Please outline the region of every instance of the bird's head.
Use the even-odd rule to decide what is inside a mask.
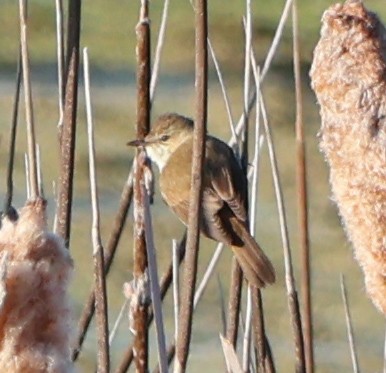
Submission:
[[[186,117],[173,113],[167,113],[160,116],[155,122],[151,130],[143,140],[138,139],[128,142],[126,145],[140,147],[144,147],[149,158],[156,163],[161,172],[168,160],[175,150],[188,139],[192,137],[193,133],[193,121]]]

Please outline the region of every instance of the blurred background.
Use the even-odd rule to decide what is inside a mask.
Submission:
[[[313,49],[318,39],[321,14],[332,2],[324,0],[299,0],[300,41],[308,176],[313,309],[317,373],[351,371],[351,366],[339,280],[340,274],[345,274],[362,372],[382,371],[385,329],[383,318],[374,308],[366,296],[361,272],[353,258],[350,244],[346,241],[335,206],[330,199],[327,168],[318,149],[317,133],[320,125],[318,110],[308,77]],[[96,137],[98,184],[100,195],[103,241],[107,240],[122,188],[127,178],[134,152],[125,146],[127,140],[133,138],[136,113],[136,88],[135,27],[138,17],[139,1],[125,0],[83,0],[81,46],[88,47],[91,67],[91,90]],[[55,7],[54,1],[30,0],[29,5],[29,45],[35,121],[40,149],[45,192],[49,204],[51,225],[55,214],[54,183],[58,177],[58,141],[57,134],[58,112],[56,60]],[[275,142],[282,182],[296,274],[299,279],[300,260],[296,203],[295,164],[295,109],[291,22],[289,18],[272,66],[262,87]],[[293,371],[294,351],[284,283],[282,251],[277,211],[265,142],[262,148],[261,168],[258,193],[258,225],[256,236],[274,263],[278,274],[278,283],[263,292],[267,332],[279,372]],[[194,15],[189,1],[171,0],[159,80],[152,113],[153,118],[166,111],[174,111],[190,116],[194,115]],[[90,235],[91,213],[89,191],[83,80],[81,73],[79,96],[73,219],[70,249],[75,262],[74,277],[70,288],[76,321],[88,294],[93,276]],[[221,68],[230,99],[234,122],[242,115],[243,99],[244,37],[242,22],[245,6],[243,1],[210,0],[209,5],[209,35]],[[11,122],[19,41],[18,5],[15,0],[0,0],[0,197],[4,196],[9,127]],[[213,277],[195,315],[190,372],[202,371],[215,372],[225,370],[218,334],[222,331],[219,284]],[[132,215],[131,211],[108,283],[109,320],[112,325],[124,301],[121,285],[132,278]],[[284,1],[253,1],[253,46],[259,64],[263,64],[284,6]],[[184,227],[168,210],[157,192],[153,212],[157,256],[161,274],[171,257],[171,240],[180,238]],[[225,140],[229,140],[230,132],[224,102],[212,61],[210,61],[208,131]],[[20,208],[25,201],[24,153],[26,149],[24,106],[21,99],[15,171],[15,205]],[[92,326],[80,360],[80,371],[91,371],[95,361],[95,338]],[[126,318],[112,347],[114,368],[131,339]],[[155,47],[163,4],[161,0],[153,0],[150,5],[153,52]],[[216,272],[227,295],[231,254],[225,249]],[[201,274],[213,252],[214,243],[203,239],[199,262]],[[169,295],[164,307],[168,336],[173,337],[173,318],[172,301]],[[367,0],[365,5],[386,20],[386,10],[381,0]],[[153,363],[156,357],[152,338]]]

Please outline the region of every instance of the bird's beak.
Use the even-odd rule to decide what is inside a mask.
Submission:
[[[146,141],[145,140],[141,140],[138,139],[130,141],[125,145],[130,146],[137,147],[144,146],[146,145]]]

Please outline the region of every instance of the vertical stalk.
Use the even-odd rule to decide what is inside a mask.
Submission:
[[[175,372],[185,372],[188,358],[191,335],[193,310],[194,294],[196,282],[198,250],[199,244],[199,223],[201,206],[202,184],[202,174],[203,164],[205,157],[205,144],[207,112],[207,76],[208,72],[207,29],[207,0],[197,0],[195,5],[195,84],[196,90],[195,113],[195,125],[193,139],[192,171],[189,212],[189,223],[187,237],[185,266],[183,276],[179,327],[176,348],[177,360],[175,363]]]
[[[293,0],[292,9],[293,33],[293,57],[295,84],[296,106],[296,122],[295,126],[296,132],[296,147],[297,159],[296,168],[297,190],[298,214],[298,219],[300,238],[302,271],[301,272],[303,319],[303,328],[306,368],[307,373],[313,373],[314,369],[313,342],[312,319],[311,296],[310,256],[308,221],[308,203],[306,162],[303,117],[302,96],[300,62],[299,34],[298,33],[298,22],[297,1]]]
[[[154,62],[150,85],[150,98],[151,102],[153,102],[158,81],[161,56],[164,44],[166,25],[168,15],[169,5],[170,0],[164,0],[164,6],[162,14],[161,22],[158,34],[158,39],[155,52]]]
[[[286,284],[288,305],[290,314],[294,340],[295,352],[295,367],[296,373],[305,373],[306,369],[304,351],[304,342],[300,310],[293,268],[292,256],[289,239],[288,228],[286,217],[282,187],[279,175],[275,150],[263,99],[260,95],[260,104],[267,141],[273,179],[279,218],[281,235],[283,248],[285,271],[285,280]]]
[[[162,277],[160,283],[161,297],[162,301],[171,285],[173,277],[173,263],[170,263],[167,269]],[[134,345],[129,345],[124,355],[115,372],[120,373],[126,372],[129,368],[134,358]],[[186,236],[186,232],[178,245],[178,260],[179,266],[184,259],[185,254]],[[150,305],[148,313],[148,327],[150,326],[154,318],[152,308]],[[168,363],[174,358],[175,346],[173,343],[173,349],[168,349]]]
[[[245,172],[247,172],[248,160],[248,137],[249,133],[248,129],[249,125],[249,117],[248,104],[250,91],[251,69],[251,62],[250,58],[252,45],[252,37],[251,4],[251,0],[246,0],[246,15],[245,40],[244,81],[244,111],[243,109],[244,119],[243,137],[242,148],[242,156],[241,158],[243,167]]]
[[[79,50],[81,11],[81,0],[69,0],[68,12],[67,35],[67,48],[65,78],[65,90],[63,120],[63,124],[59,128],[59,135],[61,151],[60,168],[57,202],[57,218],[56,233],[64,239],[67,247],[69,247],[72,203],[74,168],[75,151],[76,129],[77,102],[78,90]]]
[[[156,257],[150,209],[150,200],[145,187],[142,183],[142,197],[144,202],[145,232],[146,243],[150,284],[152,303],[153,310],[156,329],[156,335],[158,350],[158,359],[161,370],[161,373],[168,373],[168,368],[166,346],[164,324],[162,309],[162,304],[161,293],[159,283]]]
[[[97,328],[97,340],[98,344],[97,363],[97,373],[108,373],[110,369],[108,318],[106,286],[104,267],[104,259],[103,248],[100,236],[100,217],[96,176],[95,155],[94,134],[91,105],[89,71],[89,66],[87,50],[86,47],[83,52],[85,88],[86,106],[88,134],[89,170],[90,187],[92,208],[92,225],[91,234],[93,246],[94,275],[95,291],[96,324]]]
[[[149,5],[148,0],[141,0],[139,21],[136,27],[137,43],[137,112],[136,135],[138,139],[143,139],[149,130],[150,124],[150,81],[151,77],[150,66],[150,40]],[[134,173],[135,177],[134,184],[134,256],[134,264],[133,273],[135,284],[143,283],[147,281],[146,277],[147,259],[145,234],[144,203],[141,188],[144,170],[138,156],[141,150],[138,148],[135,162]],[[146,373],[148,370],[148,306],[143,302],[138,302],[132,309],[134,324],[135,336],[134,343],[136,372],[141,373]]]
[[[64,94],[64,84],[63,80],[64,76],[64,40],[63,17],[63,0],[55,0],[56,20],[56,26],[57,48],[57,62],[58,66],[57,70],[58,82],[58,101],[59,113],[58,128],[62,125],[63,118]]]
[[[17,67],[16,80],[16,87],[14,99],[12,118],[10,135],[9,144],[9,155],[7,167],[7,174],[6,183],[7,187],[3,210],[3,215],[8,215],[11,213],[11,209],[13,196],[13,172],[14,166],[15,148],[17,128],[20,97],[21,83],[22,65],[21,56],[21,52],[19,52]]]
[[[244,172],[247,172],[248,160],[248,130],[249,114],[248,105],[250,89],[250,78],[251,66],[250,62],[251,38],[251,0],[246,0],[246,16],[245,39],[244,83],[243,120],[243,132],[241,148],[241,162]],[[243,285],[242,281],[243,277],[241,269],[236,259],[233,258],[232,263],[230,293],[228,304],[227,338],[236,351],[237,346],[238,326],[239,322],[240,306]],[[246,211],[248,211],[248,198],[245,202]]]
[[[340,280],[341,291],[344,308],[345,314],[348,342],[349,342],[351,358],[352,363],[353,373],[360,373],[358,361],[358,356],[355,341],[353,328],[352,323],[352,319],[348,299],[347,291],[345,283],[344,277],[345,276],[341,275]]]
[[[240,306],[241,302],[242,288],[242,271],[235,257],[232,260],[231,274],[230,293],[228,303],[228,308],[227,331],[226,338],[233,346],[236,351],[239,324]]]
[[[201,279],[200,283],[197,287],[194,297],[193,306],[194,311],[199,303],[210,279],[213,274],[213,272],[222,252],[224,245],[219,242],[214,253]],[[175,341],[169,347],[168,352],[168,356],[169,364],[174,357],[175,351]],[[154,372],[159,372],[159,369],[155,369]],[[224,319],[225,321],[225,316]]]
[[[267,356],[266,349],[266,341],[265,326],[263,314],[263,308],[262,295],[259,289],[252,291],[253,315],[253,322],[255,341],[256,354],[257,362],[256,360],[257,371],[261,373],[265,373],[266,360]]]
[[[118,245],[124,226],[129,208],[131,204],[133,195],[133,175],[131,171],[122,191],[118,210],[113,223],[113,227],[108,241],[106,247],[104,261],[104,268],[106,276],[108,274],[116,252]],[[84,305],[78,324],[78,332],[72,353],[72,358],[74,362],[77,359],[82,347],[87,332],[95,311],[95,286],[93,285],[90,291],[89,296]]]
[[[23,74],[24,92],[26,116],[27,132],[28,155],[29,181],[28,179],[31,195],[31,199],[36,200],[39,195],[36,149],[36,143],[34,121],[32,98],[31,83],[30,77],[29,56],[27,40],[27,0],[19,0],[20,29],[21,47],[22,69]]]

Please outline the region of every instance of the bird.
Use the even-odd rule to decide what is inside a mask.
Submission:
[[[230,246],[239,264],[248,283],[258,289],[275,282],[275,271],[273,265],[259,245],[251,235],[248,228],[248,218],[246,209],[247,189],[247,179],[233,151],[226,143],[215,137],[206,135],[205,156],[203,167],[200,231],[206,237]],[[157,165],[160,172],[159,185],[162,197],[168,206],[186,226],[188,225],[189,203],[190,197],[194,123],[192,119],[176,113],[165,113],[157,118],[148,134],[142,139],[131,140],[126,145],[144,148],[148,158]]]

